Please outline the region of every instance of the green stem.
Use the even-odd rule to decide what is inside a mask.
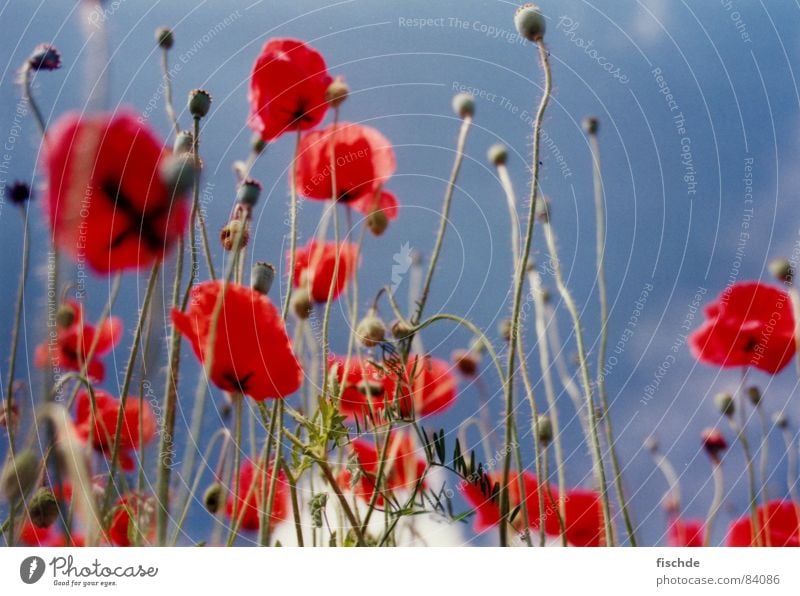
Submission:
[[[272,516],[277,488],[280,467],[283,462],[281,450],[281,434],[283,427],[283,399],[275,399],[270,427],[271,432],[268,436],[267,441],[274,441],[275,455],[271,458],[268,451],[264,464],[264,474],[261,484],[267,491],[265,502],[266,506],[262,516],[260,528],[261,532],[261,546],[269,546],[272,530]],[[267,488],[265,480],[268,470],[271,470],[270,482]],[[300,515],[296,510],[294,515]],[[271,465],[273,458],[275,463]]]
[[[298,127],[294,152],[291,165],[290,192],[290,225],[289,274],[287,288],[282,309],[282,317],[285,321],[288,315],[293,290],[296,265],[296,253],[298,229],[297,219],[298,203],[298,198],[296,185],[297,163],[301,139],[301,133]]]
[[[749,506],[749,511],[751,516],[752,532],[752,541],[756,546],[760,546],[761,534],[757,508],[757,504],[758,500],[757,496],[755,472],[751,448],[743,427],[737,423],[733,417],[729,415],[728,420],[732,430],[736,435],[738,440],[741,445],[746,462],[746,469],[748,480]]]
[[[724,492],[724,479],[721,465],[718,461],[713,463],[713,467],[712,471],[714,482],[714,490],[712,502],[708,514],[704,529],[703,546],[710,546],[710,542],[714,524],[721,506]]]
[[[31,76],[33,71],[27,63],[23,68],[21,72],[23,91],[23,96],[24,98],[30,106],[36,123],[43,139],[46,139],[46,124],[41,111],[33,95],[32,88],[32,81]]]
[[[173,106],[171,78],[168,65],[168,55],[169,51],[167,48],[163,48],[161,56],[161,61],[165,90],[165,107],[167,115],[174,128],[176,134],[180,134],[181,131],[177,116]]]
[[[240,393],[231,394],[231,398],[234,408],[234,432],[233,437],[234,459],[234,468],[233,472],[234,476],[234,501],[231,518],[232,523],[227,541],[227,546],[232,546],[238,533],[237,522],[239,515],[239,509],[242,505],[243,500],[240,495],[241,487],[240,477],[241,467],[243,404],[243,395]],[[247,507],[247,500],[244,500],[244,507]]]

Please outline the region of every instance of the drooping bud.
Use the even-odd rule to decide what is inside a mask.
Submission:
[[[480,362],[480,354],[472,349],[458,349],[453,352],[451,358],[453,363],[460,373],[466,377],[471,378],[476,375]]]
[[[203,502],[206,509],[212,514],[216,514],[220,511],[222,506],[224,503],[224,489],[220,482],[215,482],[208,486],[203,495]]]
[[[374,308],[371,308],[357,326],[356,330],[356,334],[358,338],[365,347],[374,347],[385,341],[386,329],[384,322],[378,317],[377,312]]]
[[[651,435],[645,439],[643,446],[648,451],[653,454],[657,453],[659,449],[659,445],[658,441],[655,436]]]
[[[392,334],[395,338],[399,340],[408,337],[411,333],[412,327],[407,323],[403,321],[399,320],[395,320],[391,323],[390,327]]]
[[[728,417],[732,417],[735,411],[734,397],[728,393],[722,392],[715,395],[714,399],[715,405],[720,413]]]
[[[264,262],[258,262],[251,268],[251,287],[258,292],[264,295],[268,294],[274,280],[276,271],[274,266],[270,263]]]
[[[37,71],[41,70],[52,71],[61,68],[61,57],[56,47],[50,44],[44,43],[36,46],[32,53],[28,59],[28,64],[31,69]]]
[[[296,288],[292,296],[292,308],[297,318],[303,320],[308,319],[313,309],[313,302],[310,294],[307,288],[301,287],[300,288]]]
[[[475,100],[473,95],[469,93],[463,92],[454,96],[452,102],[452,106],[455,113],[462,118],[470,118],[474,116],[475,108]]]
[[[774,258],[769,262],[768,267],[770,274],[774,276],[778,280],[787,284],[792,284],[794,272],[792,265],[786,258]]]
[[[589,116],[584,119],[582,123],[584,131],[589,135],[596,135],[599,129],[599,120],[595,117]]]
[[[262,188],[261,184],[256,179],[245,179],[239,186],[237,190],[237,201],[251,208],[257,204]]]
[[[515,25],[520,35],[529,41],[536,42],[540,41],[544,36],[546,29],[546,21],[537,5],[529,3],[518,8],[514,18]]]
[[[535,218],[542,223],[550,223],[550,218],[551,208],[549,199],[543,196],[539,196],[536,202],[535,213]]]
[[[15,457],[8,460],[0,477],[0,487],[5,498],[10,502],[16,502],[30,492],[36,484],[38,479],[40,470],[39,459],[33,451],[28,448],[17,453]]]
[[[251,138],[251,148],[253,152],[257,154],[261,154],[267,146],[267,142],[263,140],[259,134],[255,133]]]
[[[388,226],[389,220],[384,210],[378,208],[369,213],[366,219],[366,223],[373,235],[380,236],[384,233]]]
[[[553,431],[552,422],[549,416],[545,415],[541,415],[537,417],[536,424],[536,429],[538,440],[545,446],[550,444],[553,439]]]
[[[73,325],[77,316],[75,309],[71,303],[65,303],[60,305],[56,313],[55,321],[57,326],[62,329],[66,329]]]
[[[32,197],[30,187],[26,182],[16,181],[5,188],[5,196],[9,202],[15,205],[23,205]]]
[[[720,431],[714,428],[706,428],[701,433],[701,439],[703,447],[711,459],[715,462],[719,462],[719,455],[729,447],[726,440]]]
[[[347,98],[349,94],[349,87],[341,76],[337,76],[329,85],[326,91],[326,100],[332,108],[338,108]]]
[[[512,325],[510,319],[502,319],[498,325],[498,332],[503,340],[507,342],[511,340],[512,330]]]
[[[46,487],[40,487],[34,494],[30,500],[28,510],[30,519],[34,526],[41,528],[45,528],[49,527],[55,522],[59,515],[58,502],[52,490]]]
[[[761,403],[762,395],[758,387],[752,386],[747,389],[747,394],[750,401],[756,407]]]
[[[181,131],[176,136],[173,146],[173,153],[176,154],[191,153],[193,150],[194,142],[193,133],[190,131]]]
[[[170,28],[166,27],[158,27],[155,32],[155,37],[156,41],[160,48],[167,50],[171,49],[174,44],[174,36],[173,32]]]
[[[487,155],[489,162],[495,166],[503,165],[507,162],[508,154],[508,149],[503,143],[498,143],[491,146],[488,151]]]
[[[189,92],[188,107],[191,114],[194,118],[202,118],[206,116],[210,109],[212,101],[211,95],[206,91],[202,89],[196,89]]]
[[[785,429],[789,427],[789,420],[787,415],[783,412],[776,412],[773,416],[773,424],[780,429]]]
[[[239,248],[244,248],[249,243],[249,231],[242,220],[237,218],[229,221],[222,229],[220,233],[220,241],[225,251],[232,251],[238,244]]]
[[[189,153],[182,153],[178,154],[174,154],[165,159],[161,165],[160,174],[162,181],[171,191],[174,196],[180,196],[186,194],[194,185],[199,175],[199,171],[196,167],[194,157]]]

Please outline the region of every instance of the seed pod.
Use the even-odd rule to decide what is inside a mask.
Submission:
[[[35,492],[30,501],[28,510],[30,519],[34,526],[41,528],[45,528],[49,527],[55,522],[59,515],[58,504],[57,500],[52,490],[46,487],[41,487]]]
[[[371,308],[363,319],[358,324],[356,330],[356,335],[365,347],[374,347],[385,341],[386,328],[384,323],[377,314],[374,308]]]
[[[206,91],[202,89],[195,89],[190,92],[188,102],[188,108],[192,116],[196,118],[202,118],[206,116],[210,109],[212,101],[211,95]]]
[[[292,296],[292,308],[297,318],[303,320],[308,319],[313,309],[313,302],[307,288],[296,288]]]
[[[546,29],[546,21],[537,5],[529,3],[518,8],[515,15],[514,20],[517,29],[520,35],[529,41],[536,42],[540,41],[544,36]]]
[[[714,399],[716,407],[720,413],[728,417],[732,417],[735,411],[735,406],[733,396],[727,392],[717,393]]]
[[[158,27],[155,32],[155,38],[159,47],[163,49],[168,50],[172,48],[174,44],[174,35],[171,29],[164,27]]]
[[[503,165],[507,162],[508,154],[508,149],[503,143],[498,143],[491,146],[488,151],[487,155],[489,162],[495,166]]]
[[[545,446],[550,444],[553,439],[553,431],[552,422],[549,416],[545,415],[539,415],[536,421],[536,430],[539,441]]]
[[[455,113],[462,118],[473,117],[475,112],[475,100],[473,95],[469,93],[459,93],[453,97],[452,106]]]
[[[275,277],[275,268],[272,264],[264,262],[257,262],[253,267],[251,271],[251,287],[255,290],[262,294],[267,295],[270,290]]]
[[[338,108],[347,98],[349,94],[349,88],[342,76],[337,76],[329,85],[326,91],[326,100],[332,108]]]
[[[213,514],[217,514],[220,510],[224,502],[224,488],[219,482],[215,482],[206,489],[203,496],[203,502],[206,509]]]
[[[39,458],[32,450],[26,449],[17,453],[15,457],[7,462],[0,477],[0,487],[5,498],[10,502],[16,502],[30,492],[36,484],[39,476],[40,468]]]

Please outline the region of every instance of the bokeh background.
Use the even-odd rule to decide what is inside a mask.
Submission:
[[[686,515],[703,518],[711,498],[710,465],[700,447],[699,432],[721,422],[710,397],[736,388],[739,373],[697,365],[685,347],[686,324],[695,329],[701,320],[695,297],[708,301],[734,280],[768,279],[765,263],[775,255],[790,255],[800,233],[796,202],[800,91],[796,83],[800,14],[797,3],[724,0],[697,3],[662,0],[604,2],[542,0],[555,87],[544,125],[542,188],[548,197],[569,284],[581,306],[594,362],[599,325],[594,265],[594,226],[590,152],[579,122],[589,113],[599,118],[608,227],[606,252],[611,311],[609,354],[617,358],[607,375],[611,411],[638,533],[643,544],[664,544],[666,525],[660,502],[667,485],[641,444],[652,434],[679,472]],[[0,7],[0,140],[0,187],[16,179],[32,181],[41,203],[40,140],[30,115],[22,115],[16,72],[36,43],[53,42],[63,55],[63,69],[38,75],[34,87],[48,121],[87,105],[89,59],[94,47],[92,19],[99,19],[109,31],[108,108],[132,107],[165,136],[170,132],[159,88],[161,73],[152,31],[161,24],[175,28],[174,90],[183,125],[189,125],[184,98],[193,87],[209,89],[215,102],[202,130],[203,200],[212,237],[227,217],[235,196],[231,162],[247,157],[248,143],[246,86],[252,62],[265,41],[277,35],[304,38],[325,55],[331,73],[344,75],[352,90],[341,117],[377,127],[395,144],[399,166],[390,186],[402,203],[400,217],[381,238],[367,237],[360,274],[363,303],[392,278],[393,267],[414,250],[425,255],[431,250],[459,123],[449,104],[457,90],[476,94],[477,111],[453,205],[447,239],[428,309],[464,314],[502,346],[495,327],[510,312],[509,217],[497,178],[485,157],[488,146],[501,141],[510,147],[509,167],[520,198],[528,191],[532,113],[540,97],[542,76],[533,46],[517,37],[513,24],[514,1],[355,0],[338,2],[231,0],[108,1],[92,18],[72,2],[7,0]],[[288,168],[293,142],[288,136],[269,148],[252,173],[265,184],[248,258],[282,263],[287,234]],[[0,362],[8,362],[13,298],[20,267],[21,223],[12,204],[0,208],[2,308],[0,320]],[[464,383],[455,409],[422,425],[448,429],[450,439],[462,423],[487,406],[499,449],[501,390],[489,367],[478,383]],[[36,389],[42,383],[30,357],[43,332],[43,266],[30,279],[18,371]],[[107,360],[107,389],[119,391],[144,277],[127,274],[114,313],[128,320],[126,339]],[[559,396],[572,485],[591,485],[590,460],[567,396]],[[799,419],[795,371],[790,367],[774,379],[754,372],[750,379],[764,389],[767,409]],[[722,542],[728,521],[743,514],[747,507],[742,457],[735,445],[725,462],[729,493],[713,541]],[[443,358],[469,342],[468,334],[442,324],[423,333],[425,349]],[[780,435],[772,432],[770,495],[786,495],[784,447]],[[190,412],[196,367],[187,357],[177,425],[181,453]],[[86,283],[88,313],[96,318],[109,295],[109,279],[91,276]],[[47,249],[39,205],[32,205],[34,263],[42,264]],[[313,236],[323,208],[309,201],[300,210],[301,242]],[[209,435],[223,424],[220,393],[212,389],[204,427]],[[188,528],[192,539],[204,539],[211,523],[199,504],[192,509]],[[529,463],[531,450],[528,407],[519,395],[520,440]],[[569,322],[555,299],[566,358],[574,351]],[[493,544],[496,536],[474,537],[469,523],[461,525],[465,544]],[[333,348],[345,350],[344,322],[335,321]],[[678,109],[669,109],[657,72],[674,97]],[[543,239],[537,233],[533,258],[543,260]],[[152,385],[160,401],[161,370],[154,371]],[[528,360],[538,380],[538,358],[532,351]],[[163,285],[158,298],[162,310],[170,298]],[[31,404],[23,404],[26,426],[31,424]],[[403,274],[398,291],[402,297],[410,282]],[[527,344],[536,348],[529,318]]]

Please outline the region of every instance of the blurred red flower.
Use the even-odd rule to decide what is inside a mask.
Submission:
[[[237,515],[242,514],[241,528],[248,530],[257,530],[260,526],[261,512],[266,511],[266,507],[258,505],[264,502],[265,491],[269,491],[274,470],[274,463],[270,465],[269,470],[257,469],[249,459],[242,463],[239,478],[239,493],[237,509]],[[290,510],[290,489],[287,478],[283,470],[280,470],[277,478],[271,518],[271,525],[288,519]],[[226,503],[226,513],[229,518],[232,516],[236,499],[232,489]],[[256,487],[252,486],[257,476]],[[232,481],[231,486],[236,486]]]
[[[706,307],[705,312],[707,321],[689,337],[689,346],[694,357],[704,363],[724,367],[753,366],[769,373],[777,373],[790,362],[795,352],[795,325],[790,298],[786,292],[759,282],[741,282],[733,285],[720,294],[717,300]]]
[[[705,533],[704,521],[696,519],[683,519],[679,517],[674,517],[669,524],[667,535],[669,546],[678,547],[703,547]]]
[[[412,412],[412,407],[417,416],[426,416],[440,413],[450,408],[453,404],[457,395],[457,381],[451,370],[452,366],[447,361],[429,356],[411,355],[405,368],[405,377],[401,391],[401,412],[406,416],[410,416]]]
[[[247,287],[233,283],[227,285],[218,318],[214,345],[209,347],[213,356],[210,377],[217,386],[228,392],[240,392],[258,400],[284,397],[299,389],[302,379],[302,369],[294,354],[281,315],[268,297]],[[193,288],[190,308],[186,313],[173,309],[172,320],[179,332],[190,341],[194,352],[200,361],[205,364],[216,304],[224,285],[221,281],[207,281]]]
[[[740,547],[747,546],[800,547],[800,516],[798,512],[800,506],[790,501],[770,501],[766,507],[762,506],[757,509],[758,527],[758,533],[755,532],[752,526],[752,519],[749,513],[732,523],[729,528],[727,539],[728,546]]]
[[[324,200],[335,198],[343,202],[352,202],[374,192],[395,173],[396,161],[392,145],[380,132],[371,127],[345,122],[320,130],[306,134],[301,143],[297,162],[296,185],[300,194],[308,198]],[[335,156],[335,172],[331,167],[332,155]],[[335,175],[336,193],[333,188],[333,175]]]
[[[146,500],[132,494],[120,498],[112,512],[112,516],[107,533],[107,539],[113,546],[128,547],[133,544],[132,538],[137,538],[145,546],[153,540],[155,527],[153,513],[153,506]]]
[[[54,347],[46,340],[37,346],[34,355],[34,362],[37,367],[44,368],[48,365],[48,358],[51,358],[53,367],[67,370],[80,371],[88,356],[93,342],[97,342],[91,359],[86,367],[88,376],[97,381],[102,381],[105,376],[105,368],[100,358],[114,347],[122,337],[123,327],[121,320],[116,317],[108,317],[99,330],[94,326],[85,322],[81,304],[75,301],[70,301],[61,307],[61,312],[71,312],[71,323],[64,325],[58,324],[56,328],[56,341]]]
[[[30,520],[26,520],[20,529],[19,540],[22,545],[34,547],[63,547],[67,546],[67,541],[59,523],[56,523],[44,528],[36,527]],[[81,547],[85,547],[85,539],[83,535],[72,532],[72,544],[69,546]]]
[[[605,535],[600,494],[596,491],[581,489],[573,489],[568,491],[565,500],[565,536],[570,545],[578,547],[596,547],[605,545]],[[557,501],[555,505],[549,505],[546,514],[546,532],[551,535],[558,535],[560,531],[558,519],[558,495],[555,489],[552,489],[553,499]]]
[[[426,461],[420,449],[417,449],[413,438],[410,434],[400,431],[394,431],[389,438],[380,485],[385,486],[387,491],[410,490],[423,478],[426,468]],[[356,439],[350,444],[360,467],[360,472],[352,491],[368,503],[375,492],[380,460],[380,454],[373,443],[360,439]],[[351,486],[352,473],[346,469],[340,476],[341,483],[346,486]],[[384,503],[384,494],[379,494],[376,498],[376,504],[380,506]]]
[[[397,219],[399,208],[399,202],[394,194],[385,190],[381,190],[380,194],[368,193],[350,203],[350,205],[353,209],[366,216],[378,210],[383,212],[389,221]]]
[[[79,262],[87,262],[96,272],[105,273],[134,268],[142,268],[162,259],[165,253],[183,232],[187,221],[187,207],[182,197],[176,197],[160,177],[161,166],[168,154],[159,138],[131,112],[82,117],[76,113],[67,114],[59,119],[49,132],[46,143],[45,166],[48,178],[48,192],[47,209],[54,242]]]
[[[253,65],[249,89],[250,114],[248,121],[250,127],[266,141],[274,140],[287,131],[298,130],[308,130],[321,122],[327,110],[326,92],[332,80],[327,71],[326,64],[322,55],[302,41],[286,38],[278,38],[267,41]]]
[[[113,448],[121,402],[105,391],[95,390],[96,411],[94,421],[94,428],[92,428],[91,401],[88,392],[84,391],[77,396],[76,403],[75,426],[78,436],[85,441],[89,441],[97,451],[110,455]],[[129,397],[126,401],[120,433],[119,450],[119,461],[123,470],[129,471],[135,468],[135,458],[131,452],[135,452],[141,445],[140,438],[147,444],[152,440],[156,431],[156,421],[149,404],[146,400]]]
[[[336,244],[332,242],[320,243],[312,239],[306,246],[297,249],[295,269],[293,282],[295,287],[309,287],[312,300],[318,303],[323,303],[327,302],[329,292],[337,260],[336,255]],[[359,259],[358,248],[354,243],[342,242],[339,248],[339,265],[333,291],[333,299],[337,298],[345,288],[347,283],[353,276],[358,266]]]
[[[386,400],[390,403],[394,398],[396,384],[392,377],[367,360],[354,357],[347,362],[343,357],[332,357],[329,363],[329,370],[336,375],[337,380],[341,387],[341,394],[339,408],[341,413],[349,417],[356,417],[363,418],[370,410],[370,402],[373,412],[380,412],[384,407]]]

